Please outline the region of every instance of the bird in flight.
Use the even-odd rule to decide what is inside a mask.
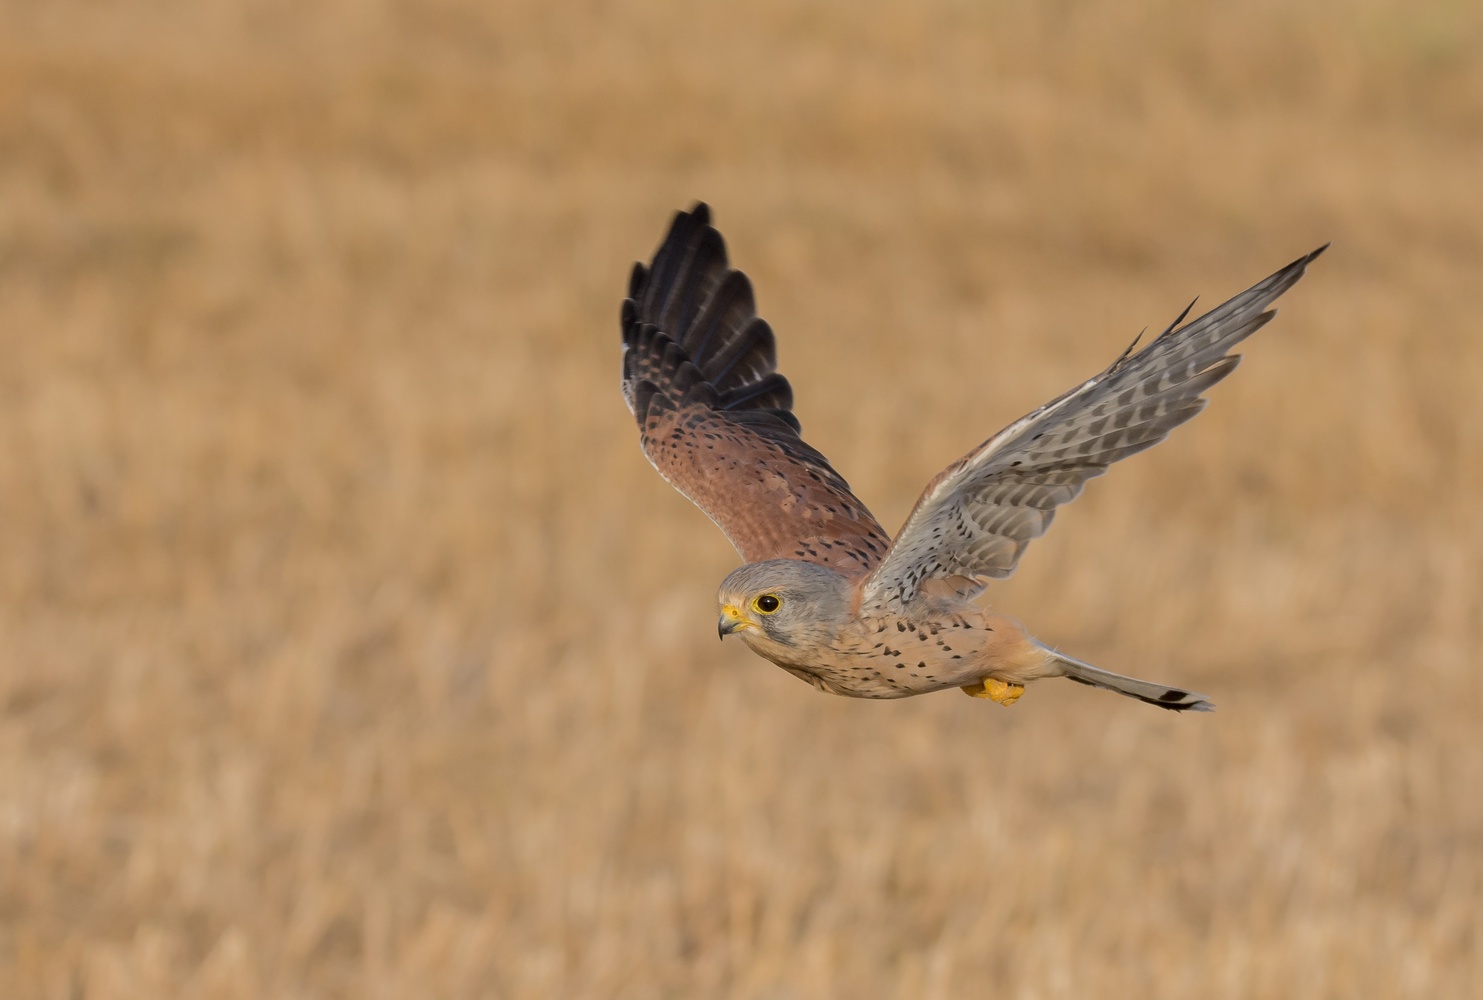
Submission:
[[[1205,695],[1105,671],[1040,643],[1015,620],[988,611],[973,602],[991,581],[1011,575],[1028,543],[1045,532],[1056,512],[1113,462],[1153,446],[1205,407],[1204,392],[1231,373],[1240,359],[1229,351],[1272,319],[1271,303],[1292,286],[1327,244],[1186,324],[1189,308],[1137,354],[1131,346],[1107,369],[1014,422],[949,466],[929,482],[894,540],[821,454],[802,439],[789,382],[777,371],[774,332],[757,314],[749,278],[729,266],[725,246],[704,203],[678,215],[649,265],[635,264],[622,313],[622,393],[639,426],[643,452],[663,478],[711,517],[747,563],[723,579],[717,597],[720,635],[738,635],[753,651],[822,690],[851,697],[893,699],[954,687],[1007,706],[1017,701],[1029,681],[1061,676],[1176,711],[1212,709]]]

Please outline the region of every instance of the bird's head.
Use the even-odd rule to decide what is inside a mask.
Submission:
[[[718,594],[719,615],[718,632],[723,637],[737,632],[751,648],[769,658],[788,657],[789,651],[800,652],[831,642],[850,615],[849,583],[842,575],[827,567],[791,559],[777,559],[745,565],[733,572],[721,583]]]

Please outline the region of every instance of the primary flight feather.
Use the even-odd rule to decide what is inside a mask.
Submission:
[[[1008,705],[1030,680],[1060,675],[1175,710],[1211,708],[1202,695],[1101,670],[1041,645],[1014,620],[990,613],[972,602],[990,580],[1010,576],[1028,542],[1044,533],[1056,511],[1113,462],[1152,446],[1205,407],[1204,391],[1231,373],[1240,358],[1229,351],[1272,319],[1271,303],[1299,279],[1322,247],[1184,326],[1189,309],[1141,351],[1128,350],[1106,370],[1013,423],[943,471],[930,482],[893,541],[824,457],[802,440],[788,381],[777,372],[774,334],[757,313],[749,279],[728,264],[723,240],[703,203],[677,216],[649,266],[636,263],[622,312],[624,398],[639,424],[643,452],[663,477],[713,519],[747,563],[723,580],[718,597],[721,635],[738,633],[754,651],[823,690],[856,697],[896,698],[952,687]]]

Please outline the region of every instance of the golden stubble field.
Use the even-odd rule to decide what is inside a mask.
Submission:
[[[1170,2],[689,5],[410,3],[48,3],[0,4],[0,996],[19,998],[1471,997],[1483,982],[1483,422],[1476,413],[1483,368],[1483,24],[1475,4],[1383,2],[1193,6]],[[1199,420],[1092,485],[989,600],[1080,657],[1209,691],[1219,712],[1182,718],[1067,683],[1042,683],[1009,711],[951,693],[884,705],[824,697],[714,634],[713,587],[736,563],[723,538],[643,461],[617,389],[617,311],[630,263],[654,248],[674,209],[705,197],[776,330],[807,434],[893,529],[929,475],[1014,417],[1106,364],[1142,326],[1161,327],[1196,293],[1211,305],[1321,242],[1334,241]]]

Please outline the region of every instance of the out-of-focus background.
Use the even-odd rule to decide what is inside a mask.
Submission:
[[[1220,5],[1132,2],[646,4],[10,2],[0,13],[0,996],[30,999],[141,997],[1462,997],[1483,983],[1483,418],[1483,16],[1475,3],[1388,1]],[[1010,710],[950,693],[889,704],[825,697],[714,634],[714,586],[738,561],[718,532],[648,468],[618,391],[618,308],[632,260],[651,254],[674,210],[706,198],[777,334],[806,432],[893,531],[930,475],[1013,418],[1106,365],[1141,327],[1160,328],[1195,294],[1212,305],[1322,242],[1334,241],[1199,420],[1092,485],[989,600],[1078,657],[1210,692],[1217,714],[1182,718],[1076,685],[1044,682]]]

